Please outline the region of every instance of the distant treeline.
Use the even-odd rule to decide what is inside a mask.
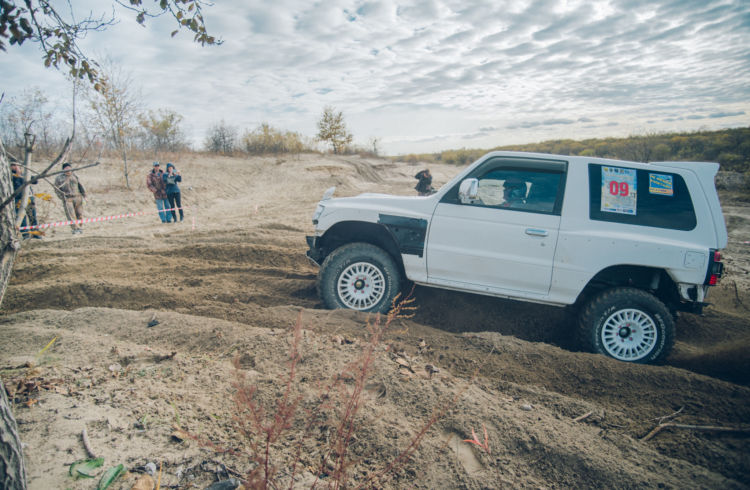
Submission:
[[[576,155],[609,158],[643,162],[664,161],[708,161],[720,163],[722,171],[750,172],[750,127],[720,130],[678,133],[652,133],[619,138],[588,139],[579,141],[573,140],[554,140],[522,145],[511,145],[485,149],[469,149],[449,150],[432,154],[411,154],[399,157],[399,160],[411,162],[440,162],[459,165],[471,163],[487,152],[497,150],[520,151],[566,155]]]

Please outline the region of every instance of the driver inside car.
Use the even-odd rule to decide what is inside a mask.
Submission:
[[[506,207],[513,208],[522,206],[525,202],[524,199],[526,192],[526,183],[518,178],[511,177],[511,178],[506,179],[503,185],[503,193],[504,201],[501,205],[501,207]]]

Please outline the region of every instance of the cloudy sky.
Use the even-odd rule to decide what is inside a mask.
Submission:
[[[203,12],[210,32],[225,41],[221,46],[200,48],[186,31],[170,39],[172,19],[150,19],[144,27],[136,24],[131,13],[114,6],[121,22],[104,33],[92,33],[81,45],[97,58],[110,58],[127,73],[141,91],[147,109],[168,108],[183,115],[185,133],[199,147],[209,127],[222,120],[242,131],[266,122],[279,129],[315,136],[317,120],[326,104],[342,111],[356,142],[365,147],[376,137],[384,154],[422,153],[454,148],[484,148],[562,138],[583,139],[596,137],[750,126],[750,0],[536,0],[417,0],[413,1],[297,0],[217,0]],[[70,89],[62,73],[43,68],[38,47],[28,44],[0,54],[0,88],[8,97],[19,95],[25,87],[36,86],[57,96],[55,100],[68,100]],[[77,13],[108,13],[101,0],[74,0]]]

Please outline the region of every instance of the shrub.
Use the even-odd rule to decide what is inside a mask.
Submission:
[[[206,136],[204,142],[204,146],[206,150],[212,153],[220,153],[226,155],[232,155],[236,146],[236,141],[237,131],[235,127],[227,124],[222,120],[220,123],[216,123],[207,130]]]
[[[305,142],[303,138],[299,133],[287,131],[283,132],[275,128],[264,122],[259,125],[256,129],[250,132],[246,132],[241,139],[243,150],[249,154],[258,155],[273,153],[273,154],[284,153],[300,153],[306,151],[311,151],[310,145]]]
[[[464,149],[457,150],[453,150],[443,151],[440,155],[439,160],[443,161],[444,163],[462,166],[473,162],[483,155],[486,151],[474,149],[472,150]]]

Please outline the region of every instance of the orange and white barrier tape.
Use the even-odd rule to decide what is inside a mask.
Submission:
[[[52,223],[48,223],[39,225],[25,226],[19,228],[20,231],[24,231],[36,229],[43,229],[71,225],[75,224],[79,225],[87,223],[91,223],[100,222],[139,216],[175,211],[181,209],[185,210],[191,208],[188,206],[184,206],[181,208],[173,208],[155,211],[145,211],[125,213],[108,216],[104,216],[93,218],[89,218],[74,220],[61,221]]]

